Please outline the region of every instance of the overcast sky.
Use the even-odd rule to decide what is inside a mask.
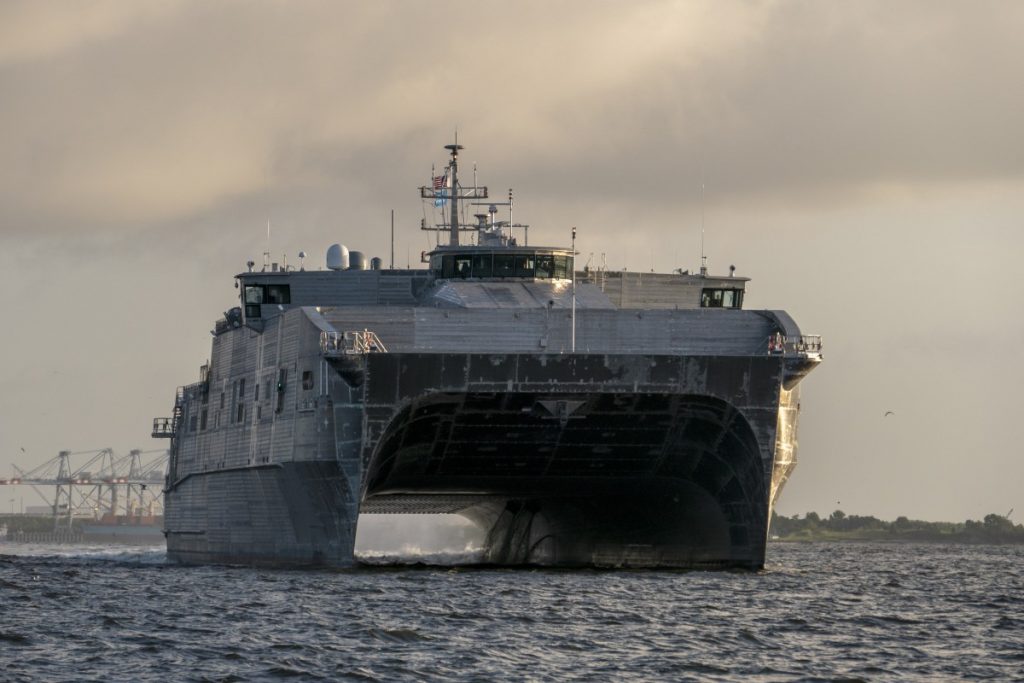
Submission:
[[[698,268],[702,202],[710,269],[751,277],[746,307],[788,310],[807,332],[825,336],[825,363],[803,382],[799,465],[778,506],[782,514],[829,511],[955,521],[1024,508],[1024,455],[1015,425],[1022,408],[1024,332],[1018,265],[1024,252],[1024,4],[1013,2],[579,2],[3,2],[0,7],[0,349],[0,475],[40,464],[61,450],[159,448],[149,436],[151,418],[170,414],[175,386],[194,382],[208,356],[212,322],[236,302],[231,278],[249,258],[260,261],[270,220],[275,261],[304,249],[318,266],[332,241],[389,259],[389,212],[396,211],[396,263],[428,247],[418,193],[457,127],[464,157],[497,194],[516,188],[516,220],[531,224],[532,243],[565,244],[576,224],[580,252],[631,270]],[[27,491],[0,489],[0,511]]]

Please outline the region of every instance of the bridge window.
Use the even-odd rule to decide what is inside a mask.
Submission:
[[[535,274],[536,278],[543,279],[548,279],[552,277],[553,267],[553,257],[550,255],[538,255],[536,259]]]
[[[455,274],[454,256],[446,255],[441,258],[442,265],[441,272],[442,277],[447,278],[452,278]]]
[[[571,256],[563,255],[528,253],[471,253],[435,255],[431,257],[430,264],[435,276],[446,279],[468,278],[569,279],[572,274],[573,260]],[[264,303],[270,302],[266,298]]]
[[[518,277],[525,277],[530,278],[534,277],[535,272],[534,259],[532,255],[515,255],[515,275]]]
[[[567,279],[570,277],[571,259],[566,256],[554,256],[553,259],[554,264],[553,271],[553,277],[556,279]]]
[[[245,285],[243,295],[245,307],[246,318],[261,318],[261,304],[290,304],[290,285],[284,284],[271,284],[269,285]]]
[[[302,386],[303,390],[309,390],[313,389],[314,385],[313,372],[308,370],[304,370],[302,376]]]
[[[738,309],[742,307],[743,290],[735,289],[703,289],[701,296],[701,308],[727,308]]]
[[[492,271],[493,254],[477,254],[472,257],[472,276],[478,278],[492,277]]]
[[[244,301],[246,318],[261,318],[261,310],[260,306],[263,302],[263,287],[256,285],[246,285],[244,289]]]
[[[495,277],[512,277],[515,272],[515,257],[510,254],[494,254],[494,262],[493,273]]]
[[[290,285],[266,285],[266,302],[272,304],[290,304]]]

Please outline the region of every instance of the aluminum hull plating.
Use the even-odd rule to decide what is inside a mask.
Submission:
[[[352,564],[359,513],[458,513],[476,522],[486,531],[485,559],[496,564],[757,568],[763,566],[771,507],[796,463],[799,383],[820,361],[820,338],[804,336],[786,312],[742,310],[746,278],[706,274],[612,272],[574,268],[575,248],[519,245],[492,205],[473,227],[458,223],[458,211],[449,211],[449,242],[427,253],[424,269],[366,269],[364,257],[337,244],[328,249],[327,270],[282,269],[273,264],[236,275],[241,305],[215,324],[211,357],[197,383],[178,389],[173,417],[154,421],[154,436],[171,438],[164,516],[169,558],[183,562],[346,566]],[[458,145],[449,145],[451,164],[420,195],[431,204],[486,199],[486,187],[463,188],[456,182]],[[476,230],[473,244],[459,244],[460,231]]]
[[[817,361],[774,355],[560,354],[538,353],[495,354],[395,352],[321,359],[328,380],[318,399],[297,399],[293,426],[265,414],[230,428],[224,439],[183,432],[165,501],[169,558],[192,563],[347,566],[353,563],[355,528],[359,512],[459,513],[487,529],[487,561],[502,564],[760,568],[764,564],[770,506],[795,462],[797,387],[789,380],[802,377]],[[296,309],[282,316],[277,326],[295,336],[297,349],[316,328],[308,313]],[[236,363],[261,354],[244,327],[222,335]],[[185,405],[204,404],[210,390],[207,383],[184,391]],[[270,397],[266,412],[283,401],[279,393]]]
[[[349,515],[342,477],[337,465],[330,463],[282,463],[267,466],[249,467],[191,475],[177,485],[165,503],[166,534],[168,559],[193,564],[227,564],[277,566],[344,566],[351,564],[356,520]]]

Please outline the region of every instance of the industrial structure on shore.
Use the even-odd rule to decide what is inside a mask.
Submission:
[[[45,515],[52,518],[52,527],[45,530],[15,531],[8,528],[5,539],[9,541],[123,543],[163,543],[163,509],[162,488],[166,473],[167,453],[165,449],[147,451],[131,450],[127,455],[119,456],[110,448],[91,451],[76,452],[64,451],[40,466],[27,471],[14,466],[15,476],[0,479],[0,486],[27,486],[49,504]]]

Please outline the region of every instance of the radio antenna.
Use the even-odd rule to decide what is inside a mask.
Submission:
[[[266,248],[263,254],[264,258],[263,270],[266,271],[270,264],[270,254],[271,256],[270,248],[271,222],[268,217],[267,224],[267,229]]]
[[[702,276],[707,276],[707,271],[706,262],[707,258],[705,254],[704,244],[705,232],[705,203],[704,201],[705,185],[702,180],[701,189],[701,239],[700,243],[701,257],[701,261],[700,272]]]

